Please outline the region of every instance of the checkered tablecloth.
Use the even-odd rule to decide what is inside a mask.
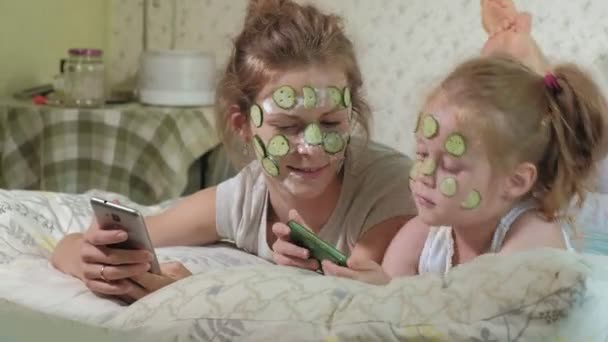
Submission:
[[[7,189],[29,189],[75,193],[81,193],[91,189],[100,189],[123,194],[135,201],[145,205],[180,196],[188,182],[188,170],[197,159],[219,143],[213,125],[213,108],[189,108],[185,109],[146,107],[137,104],[109,107],[101,109],[71,109],[32,105],[13,101],[0,102],[0,187]]]

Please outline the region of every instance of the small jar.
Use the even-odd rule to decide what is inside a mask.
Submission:
[[[85,107],[98,107],[103,106],[105,99],[104,87],[105,81],[105,70],[102,57],[103,53],[101,49],[69,49],[69,57],[64,66],[64,103],[66,106]]]

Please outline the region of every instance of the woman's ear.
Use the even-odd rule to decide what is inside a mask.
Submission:
[[[536,165],[526,162],[518,165],[512,173],[507,179],[505,185],[504,193],[506,197],[512,200],[522,197],[529,193],[535,185],[538,175]]]
[[[239,106],[235,104],[229,107],[229,116],[230,124],[233,130],[245,141],[249,141],[251,138],[251,128],[247,116],[241,112]]]

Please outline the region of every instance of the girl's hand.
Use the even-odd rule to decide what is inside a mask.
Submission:
[[[347,262],[348,267],[339,266],[328,260],[324,260],[322,263],[323,270],[326,275],[348,278],[376,285],[385,285],[389,283],[391,279],[384,271],[380,265],[372,260],[366,259],[349,258]]]
[[[275,223],[272,227],[273,232],[277,238],[272,246],[273,254],[273,258],[276,264],[281,265],[298,267],[315,271],[319,268],[318,260],[310,259],[310,252],[305,248],[296,245],[291,242],[289,238],[290,233],[290,229],[285,223]],[[305,227],[308,227],[295,210],[290,210],[289,215],[290,220],[294,220],[296,221]]]

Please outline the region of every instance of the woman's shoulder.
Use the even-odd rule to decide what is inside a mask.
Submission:
[[[263,178],[262,169],[258,162],[252,161],[244,167],[234,176],[220,183],[217,188],[218,194],[231,194],[251,191],[252,189],[264,188],[264,189],[258,189],[265,191],[265,182]]]

